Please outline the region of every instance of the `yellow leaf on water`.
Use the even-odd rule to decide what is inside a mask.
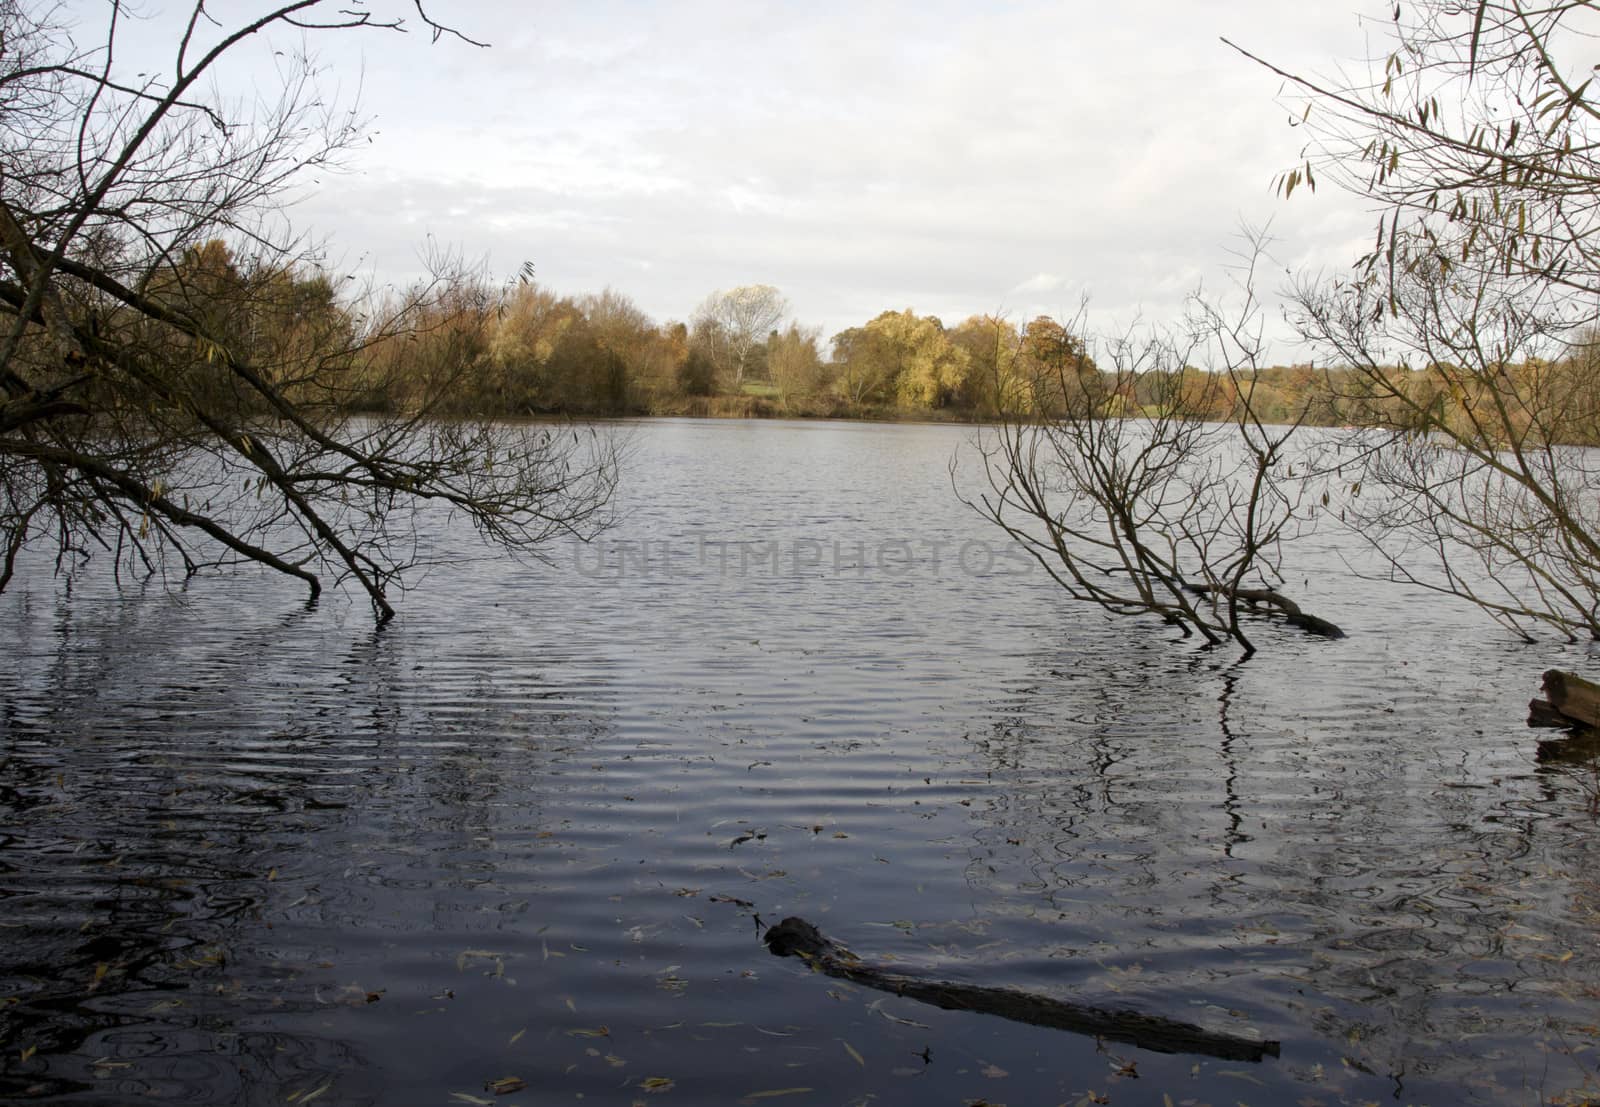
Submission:
[[[795,1087],[760,1091],[749,1093],[743,1098],[748,1099],[767,1099],[798,1094],[809,1093],[815,1089],[808,1087]]]
[[[670,1078],[660,1077],[649,1077],[642,1081],[641,1087],[643,1091],[653,1093],[664,1092],[669,1090],[675,1086],[675,1081]]]
[[[841,1044],[847,1052],[861,1067],[865,1067],[865,1061],[861,1054],[849,1043],[841,1039]]]
[[[28,1062],[37,1050],[37,1046],[31,1046],[21,1051],[20,1058],[22,1063]]]
[[[508,1044],[514,1044],[524,1036],[526,1032],[526,1028],[523,1028],[514,1034],[510,1039]]]
[[[494,961],[497,966],[497,975],[503,974],[503,954],[493,951],[478,949],[467,949],[458,954],[455,964],[458,972],[463,971],[472,960],[487,960]]]
[[[329,1080],[321,1086],[307,1095],[300,1101],[302,1106],[313,1101],[321,1096],[331,1088],[333,1081]]]

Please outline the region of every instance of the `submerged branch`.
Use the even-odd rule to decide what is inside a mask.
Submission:
[[[788,917],[766,931],[763,940],[775,956],[797,955],[817,970],[831,976],[949,1010],[990,1014],[1020,1022],[1118,1041],[1157,1052],[1202,1054],[1233,1061],[1257,1062],[1279,1055],[1279,1044],[1216,1032],[1196,1025],[1130,1010],[1106,1009],[1012,989],[924,979],[873,967],[824,936],[814,925],[797,917]]]
[[[1329,621],[1305,612],[1292,600],[1273,589],[1265,588],[1241,588],[1204,584],[1185,584],[1186,588],[1197,594],[1205,596],[1217,595],[1230,599],[1244,602],[1257,607],[1265,606],[1283,617],[1285,622],[1310,634],[1333,639],[1344,638],[1345,634],[1340,627]]]

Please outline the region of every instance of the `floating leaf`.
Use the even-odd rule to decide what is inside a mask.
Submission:
[[[513,1045],[524,1036],[526,1032],[526,1027],[516,1032],[509,1040],[508,1044]]]
[[[650,1077],[643,1080],[641,1084],[642,1090],[649,1093],[661,1093],[671,1089],[675,1086],[675,1082],[672,1078],[658,1077]]]
[[[509,1094],[525,1089],[527,1085],[526,1081],[517,1077],[505,1077],[485,1083],[485,1089],[498,1096]]]
[[[610,1033],[608,1026],[603,1025],[595,1029],[583,1028],[567,1029],[566,1034],[570,1036],[591,1038],[602,1037],[609,1037]]]
[[[766,1090],[749,1093],[744,1099],[769,1099],[798,1094],[809,1093],[815,1089],[808,1087],[793,1087],[789,1088]]]
[[[495,975],[503,975],[503,954],[493,951],[477,949],[467,949],[458,954],[455,962],[458,972],[464,971],[468,964],[475,960],[486,960],[493,961],[496,966]]]
[[[452,1098],[458,1101],[478,1105],[481,1107],[492,1107],[494,1101],[492,1100],[460,1092],[452,1093]]]
[[[928,1025],[894,1015],[883,1009],[881,1005],[885,1001],[881,999],[869,1004],[868,1009],[881,1015],[886,1019],[897,1024],[923,1029],[931,1029]]]
[[[848,1054],[862,1067],[866,1067],[863,1056],[849,1043],[841,1039],[841,1044]]]

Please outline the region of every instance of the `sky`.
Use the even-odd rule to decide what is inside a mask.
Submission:
[[[454,250],[507,279],[528,261],[541,284],[565,295],[615,288],[660,322],[686,318],[711,291],[756,283],[778,286],[798,320],[829,335],[891,309],[910,308],[954,323],[974,313],[1073,316],[1087,297],[1091,324],[1102,329],[1177,319],[1190,292],[1225,293],[1241,224],[1272,227],[1272,262],[1261,282],[1270,294],[1293,271],[1346,268],[1372,239],[1375,218],[1363,200],[1326,189],[1285,202],[1272,191],[1273,177],[1296,163],[1305,133],[1291,126],[1280,79],[1222,44],[1221,35],[1293,71],[1328,74],[1382,49],[1386,9],[1357,0],[1141,0],[1137,2],[842,3],[686,2],[435,3],[433,12],[489,47],[388,32],[310,36],[326,98],[358,102],[369,129],[338,171],[303,181],[293,213],[298,226],[325,238],[333,264],[400,284],[419,273],[428,247]],[[281,35],[238,51],[222,77],[228,89],[273,95],[275,53],[303,45]],[[173,4],[150,0],[126,35],[128,65],[171,51]]]

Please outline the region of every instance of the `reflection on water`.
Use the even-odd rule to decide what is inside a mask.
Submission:
[[[1600,1093],[1592,1058],[1600,964],[1593,763],[1525,730],[1524,709],[1542,668],[1586,664],[1579,651],[1506,645],[1470,616],[1351,579],[1329,534],[1306,544],[1297,593],[1352,632],[1342,643],[1273,635],[1250,663],[1172,643],[1168,630],[1064,604],[1040,574],[1023,574],[949,492],[946,462],[967,434],[958,428],[663,422],[642,427],[616,544],[533,567],[479,560],[429,578],[381,633],[354,600],[303,610],[297,589],[253,574],[126,601],[92,577],[64,590],[39,566],[0,602],[13,650],[0,673],[0,1097],[82,1102],[376,1103],[734,1101],[771,1091],[794,1103],[1236,1103],[1537,1103]],[[887,996],[764,954],[761,925],[795,914],[894,971],[1140,1011],[1282,1043],[1282,1057],[1254,1065],[1156,1053]]]

